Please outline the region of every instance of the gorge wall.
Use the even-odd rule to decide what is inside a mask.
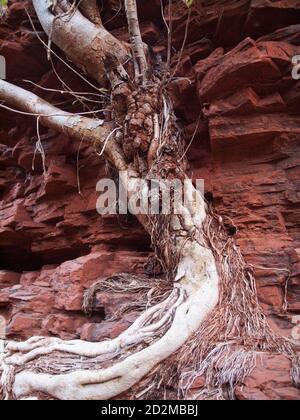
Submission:
[[[244,256],[255,272],[260,302],[273,328],[288,337],[300,338],[300,83],[291,78],[291,57],[300,53],[300,0],[223,0],[219,1],[204,1],[204,7],[190,15],[187,40],[181,52],[186,30],[188,11],[181,1],[174,1],[172,17],[173,27],[173,69],[177,75],[169,86],[178,117],[186,131],[190,177],[204,179],[206,197],[226,221],[229,233],[235,236]],[[10,339],[22,340],[35,335],[52,335],[67,339],[80,338],[93,341],[115,337],[132,323],[136,316],[134,310],[118,321],[110,320],[119,307],[133,298],[129,294],[97,294],[96,309],[90,318],[81,311],[83,291],[101,277],[124,272],[158,274],[159,268],[152,257],[150,241],[133,217],[100,217],[96,211],[96,183],[110,171],[94,152],[94,148],[44,129],[40,132],[45,155],[46,173],[40,154],[35,151],[37,138],[36,120],[1,110],[0,137],[0,314],[7,321],[0,329]],[[28,79],[46,89],[62,89],[57,74],[75,91],[91,91],[89,87],[63,64],[54,58],[55,72],[47,59],[47,53],[36,35],[43,36],[29,1],[11,1],[5,20],[0,24],[0,54],[6,58],[9,81],[30,89],[53,103],[64,103],[64,108],[80,107],[70,95],[61,95],[29,84]],[[300,392],[290,382],[289,361],[282,356],[264,356],[264,358],[235,396],[239,399],[300,399]],[[145,1],[139,0],[143,39],[152,46],[155,53],[166,53],[166,35],[159,0]],[[119,9],[119,1],[103,1],[103,19],[107,28],[122,39],[126,37],[124,16]],[[32,28],[25,7],[32,17],[37,33]]]

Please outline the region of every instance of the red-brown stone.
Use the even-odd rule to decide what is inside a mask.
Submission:
[[[288,0],[227,1],[223,11],[212,2],[206,2],[201,13],[192,13],[185,47],[181,53],[186,27],[187,7],[179,0],[173,2],[172,69],[176,76],[169,85],[170,94],[187,138],[190,177],[204,179],[206,196],[226,221],[230,233],[234,234],[246,260],[254,268],[260,302],[274,329],[290,338],[299,339],[299,323],[294,319],[300,312],[300,144],[300,83],[291,79],[291,56],[300,53],[300,2]],[[81,310],[83,291],[102,277],[123,272],[141,273],[151,251],[149,238],[133,217],[100,217],[96,211],[96,183],[107,174],[103,163],[93,152],[93,147],[42,128],[42,141],[46,157],[46,174],[39,153],[35,157],[36,121],[1,110],[0,137],[0,315],[6,318],[6,336],[20,341],[34,335],[55,335],[64,339],[81,338],[94,341],[115,337],[132,323],[136,314],[130,314],[116,321],[107,320],[126,302],[132,298],[129,292],[122,295],[99,293],[95,300],[96,311],[90,320]],[[0,25],[0,54],[5,55],[8,65],[8,79],[56,103],[72,98],[42,91],[21,80],[29,79],[46,88],[60,88],[44,49],[33,32],[24,9],[25,3],[32,12],[31,1],[11,1],[6,25]],[[299,391],[291,385],[289,372],[291,365],[285,357],[276,355],[265,356],[235,395],[239,399],[300,399]],[[167,47],[165,26],[161,16],[160,0],[150,1],[139,0],[143,39],[165,58]],[[112,0],[103,12],[103,22],[117,36],[127,40],[124,12],[117,13],[119,1]],[[75,91],[90,89],[63,65],[54,60],[58,72]],[[203,386],[203,377],[193,383],[195,391]],[[166,7],[166,21],[171,21]]]

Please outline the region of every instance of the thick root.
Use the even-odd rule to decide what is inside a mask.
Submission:
[[[48,355],[55,352],[61,352],[89,358],[102,356],[106,354],[110,355],[119,353],[123,349],[132,345],[136,345],[145,340],[148,334],[155,333],[156,330],[163,327],[170,317],[173,310],[177,308],[183,300],[183,292],[181,288],[175,288],[167,300],[162,303],[151,308],[141,315],[137,321],[121,335],[115,339],[98,343],[90,343],[77,340],[67,342],[56,338],[48,338],[33,340],[23,343],[9,343],[6,349],[8,353],[17,353],[6,358],[6,363],[11,365],[22,366],[39,357]],[[149,320],[152,320],[155,314],[165,311],[165,315],[155,324],[148,324]]]
[[[156,366],[175,352],[198,330],[202,322],[217,304],[219,295],[218,276],[212,252],[192,240],[183,246],[181,261],[178,268],[178,277],[173,290],[165,301],[145,311],[128,330],[116,339],[100,343],[88,343],[81,341],[64,342],[58,339],[34,338],[25,343],[7,343],[6,352],[2,365],[2,392],[6,392],[5,398],[13,397],[18,399],[36,396],[40,392],[56,399],[110,399],[126,391],[138,382]],[[10,387],[3,382],[11,381],[14,380]],[[86,357],[84,364],[79,360]],[[61,370],[64,374],[56,374]],[[144,343],[150,343],[147,348]]]
[[[290,340],[280,336],[271,330],[258,302],[253,273],[253,269],[246,265],[240,251],[235,244],[233,238],[229,238],[221,218],[211,212],[206,221],[204,229],[206,240],[213,252],[218,266],[220,279],[219,290],[219,302],[209,316],[201,324],[199,328],[176,353],[162,363],[127,394],[125,396],[142,398],[148,400],[152,400],[162,395],[168,399],[178,398],[183,399],[213,399],[222,400],[235,399],[236,386],[241,386],[246,378],[256,366],[256,362],[264,353],[285,355],[292,362],[291,381],[299,388],[300,376],[300,370],[299,343]],[[195,381],[204,383],[202,388],[196,391],[194,387]]]

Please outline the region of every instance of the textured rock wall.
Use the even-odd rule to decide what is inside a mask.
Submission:
[[[205,179],[206,196],[226,220],[230,234],[234,234],[247,261],[254,266],[260,301],[274,328],[287,336],[300,338],[300,145],[300,83],[291,79],[291,57],[300,53],[300,0],[204,1],[205,6],[191,15],[188,35],[183,54],[180,53],[187,23],[187,11],[181,2],[175,2],[173,9],[173,72],[177,66],[177,77],[169,86],[177,114],[185,128],[188,144],[194,139],[188,150],[191,177]],[[123,303],[131,299],[130,294],[97,295],[98,312],[88,319],[81,311],[82,292],[98,278],[116,273],[149,271],[151,250],[149,240],[132,217],[100,217],[96,211],[96,182],[108,172],[104,164],[94,153],[94,148],[41,128],[47,170],[44,174],[41,156],[35,152],[36,122],[30,118],[0,110],[0,315],[6,318],[6,336],[13,339],[24,339],[33,335],[56,335],[67,339],[80,337],[91,341],[116,336],[134,320],[136,313],[130,313],[123,319],[113,323],[109,319]],[[0,52],[7,60],[9,80],[34,91],[53,103],[63,102],[67,110],[74,100],[69,96],[41,90],[24,81],[28,79],[48,89],[61,86],[46,56],[45,50],[33,31],[24,9],[25,4],[33,17],[30,1],[11,1],[7,19],[0,27]],[[258,367],[237,394],[237,398],[300,399],[299,391],[292,387],[288,374],[289,362],[280,356],[270,356]],[[166,37],[160,11],[160,0],[151,2],[139,1],[144,39],[158,52],[166,53]],[[118,36],[125,39],[124,16],[118,12],[119,1],[103,1],[104,23]],[[90,89],[60,62],[54,59],[56,71],[74,90],[85,91]],[[34,19],[38,33],[42,35],[38,22]]]

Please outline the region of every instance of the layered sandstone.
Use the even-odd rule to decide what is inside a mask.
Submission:
[[[191,177],[204,178],[206,196],[227,223],[229,233],[235,236],[247,261],[255,270],[260,301],[274,329],[289,337],[300,339],[300,181],[300,121],[299,116],[300,84],[291,78],[291,57],[300,53],[300,5],[298,1],[238,0],[203,3],[207,6],[191,16],[188,35],[183,54],[180,53],[186,26],[186,10],[182,2],[175,2],[172,18],[174,27],[173,46],[179,52],[174,56],[173,67],[178,72],[169,89],[175,104],[176,112],[186,131]],[[43,129],[42,140],[46,158],[46,174],[40,154],[35,152],[36,122],[32,119],[1,110],[0,147],[0,315],[6,318],[6,336],[12,339],[25,339],[33,335],[53,335],[66,339],[79,338],[95,341],[117,335],[131,324],[137,315],[133,311],[118,321],[109,320],[119,307],[131,299],[130,293],[97,295],[97,310],[89,319],[81,310],[83,291],[101,277],[123,272],[150,273],[151,242],[132,216],[100,218],[96,211],[96,182],[107,173],[103,160],[96,156],[92,147]],[[24,6],[32,13],[29,1],[12,1],[7,18],[0,28],[0,53],[7,58],[9,81],[31,89],[51,102],[69,101],[66,106],[73,104],[70,97],[42,91],[24,81],[28,79],[46,88],[61,88],[42,47],[28,20]],[[267,356],[237,392],[237,399],[300,399],[300,392],[292,386],[289,377],[290,363],[282,356]],[[158,0],[153,2],[157,7],[140,0],[140,11],[144,40],[164,56],[166,49],[166,37]],[[123,13],[116,14],[118,2],[110,1],[110,6],[105,2],[104,22],[118,36],[125,38]],[[58,74],[75,91],[85,91],[88,87],[62,64],[55,61]],[[201,386],[201,379],[194,387]]]

